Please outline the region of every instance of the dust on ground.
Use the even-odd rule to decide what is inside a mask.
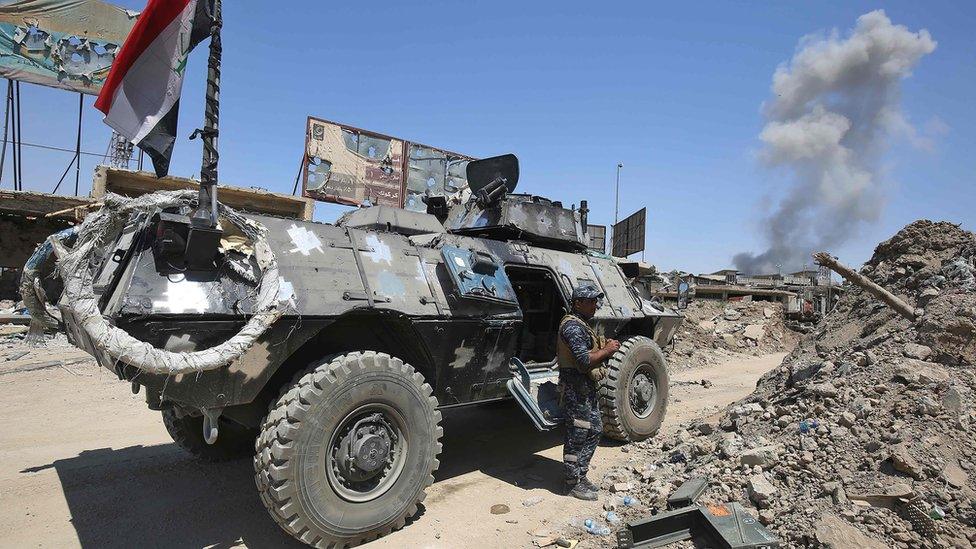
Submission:
[[[68,345],[63,336],[50,337],[42,348],[27,348],[19,335],[0,339],[0,471],[0,547],[66,547],[201,546],[303,547],[276,526],[257,496],[250,459],[222,464],[200,463],[181,451],[168,437],[158,413],[147,409],[142,395],[135,395],[109,371],[98,367],[85,353]],[[581,517],[600,517],[604,501],[584,502],[562,496],[562,432],[538,433],[515,404],[445,410],[442,465],[419,513],[403,529],[366,546],[371,547],[532,547],[533,534],[557,533]],[[780,363],[784,354],[743,357],[713,367],[676,371],[664,433],[750,393],[760,376]],[[594,457],[592,474],[597,478],[632,459],[631,446],[605,441]],[[509,507],[508,513],[492,515],[489,508],[497,503]],[[707,389],[691,382],[701,377],[713,381]]]

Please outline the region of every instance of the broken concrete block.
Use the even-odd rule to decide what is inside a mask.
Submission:
[[[764,307],[762,311],[763,313],[764,318],[768,319],[773,317],[774,312],[772,309]]]
[[[627,492],[632,489],[632,485],[628,482],[619,482],[615,483],[611,486],[611,490],[615,493]]]
[[[762,340],[765,334],[765,329],[762,325],[758,324],[747,325],[744,331],[744,337],[752,340],[758,342]]]
[[[746,450],[741,453],[739,457],[741,465],[756,466],[766,467],[775,461],[781,449],[781,446],[775,445],[770,445]]]
[[[835,386],[829,382],[815,384],[809,387],[809,392],[820,397],[827,397],[832,398],[837,396],[838,392]]]
[[[891,447],[890,449],[892,465],[896,470],[909,475],[918,480],[923,479],[923,474],[922,467],[916,459],[912,457],[906,444],[902,443]]]
[[[945,409],[951,413],[958,414],[962,411],[962,395],[958,389],[954,387],[950,387],[942,396],[942,404]]]
[[[832,514],[824,514],[816,524],[814,534],[818,542],[824,546],[833,549],[851,548],[856,547],[860,549],[887,549],[887,545],[862,533],[857,527]]]
[[[906,357],[921,360],[927,359],[932,353],[932,349],[927,346],[914,343],[909,343],[904,346],[903,353]]]
[[[763,508],[768,507],[775,497],[778,492],[777,488],[763,475],[754,475],[748,478],[747,488],[750,499],[758,506]]]
[[[838,421],[840,425],[848,428],[853,426],[857,421],[857,417],[853,413],[845,411],[841,415]]]
[[[940,364],[913,359],[909,359],[898,365],[894,368],[894,377],[910,384],[920,383],[925,384],[948,381],[949,375]]]

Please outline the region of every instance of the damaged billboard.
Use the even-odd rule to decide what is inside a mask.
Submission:
[[[426,211],[424,195],[442,195],[449,201],[461,199],[468,186],[465,173],[467,164],[473,157],[309,116],[307,123],[305,160],[302,172],[304,196],[322,201],[356,206],[387,205],[418,211]]]
[[[94,95],[98,94],[120,47],[135,23],[138,13],[98,0],[19,0],[0,6],[0,77]]]

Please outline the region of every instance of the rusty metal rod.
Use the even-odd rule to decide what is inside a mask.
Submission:
[[[852,283],[860,287],[884,302],[902,316],[912,321],[916,321],[916,312],[912,307],[893,294],[859,273],[839,262],[826,252],[813,253],[814,260],[819,264],[828,267]]]

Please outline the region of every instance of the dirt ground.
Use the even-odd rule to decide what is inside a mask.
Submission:
[[[146,409],[142,395],[132,395],[128,387],[73,348],[40,349],[12,360],[0,361],[0,547],[302,547],[278,529],[261,505],[254,487],[250,460],[214,465],[195,462],[170,441],[158,413]],[[572,517],[598,516],[603,501],[583,502],[561,496],[561,432],[538,434],[514,403],[445,411],[442,465],[420,511],[405,528],[367,547],[531,547],[531,532],[542,530],[560,531]],[[742,357],[720,365],[675,373],[665,430],[711,412],[752,392],[759,377],[782,361],[783,353],[756,357]],[[609,467],[628,461],[627,447],[605,442],[594,457],[592,477],[598,481]],[[493,504],[506,504],[512,511],[494,516],[488,511]],[[713,382],[709,389],[693,383],[702,378]],[[526,507],[522,502],[539,497],[542,501]]]

